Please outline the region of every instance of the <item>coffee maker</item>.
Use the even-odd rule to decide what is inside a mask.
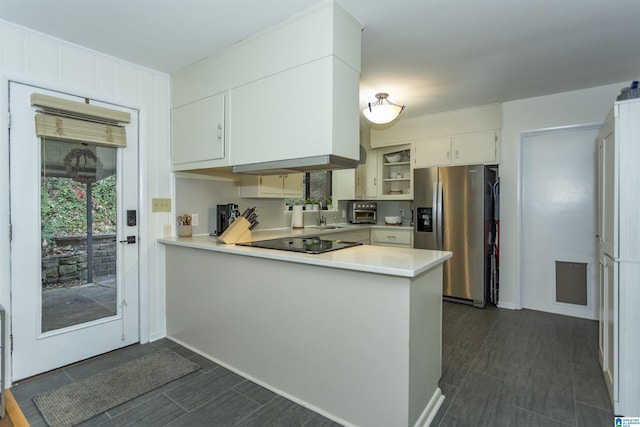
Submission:
[[[216,233],[218,236],[222,234],[236,218],[240,216],[240,213],[238,209],[238,205],[233,203],[217,205],[216,228]]]

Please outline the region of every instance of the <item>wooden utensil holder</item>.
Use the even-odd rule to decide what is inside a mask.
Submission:
[[[234,220],[224,232],[219,236],[218,235],[218,240],[226,244],[250,242],[251,240],[251,232],[249,228],[251,224],[243,217],[239,217]]]

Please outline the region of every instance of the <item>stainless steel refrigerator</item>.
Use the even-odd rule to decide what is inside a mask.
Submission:
[[[431,249],[451,251],[454,255],[444,263],[443,292],[445,299],[472,304],[477,307],[483,307],[498,294],[491,291],[492,267],[492,256],[496,251],[496,225],[493,206],[497,175],[497,166],[472,165],[468,166],[437,167],[414,170],[414,247],[420,249]]]

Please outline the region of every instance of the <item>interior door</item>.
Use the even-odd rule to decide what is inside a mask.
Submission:
[[[526,135],[523,139],[522,152],[523,187],[522,232],[522,301],[525,308],[590,319],[597,319],[599,310],[598,275],[599,268],[596,243],[593,237],[597,226],[597,145],[598,127],[584,127],[555,130]],[[558,278],[556,261],[587,266],[584,280],[574,281],[576,288],[586,293],[586,305],[564,302],[557,297]]]
[[[37,137],[35,131],[35,108],[29,104],[33,92],[84,102],[84,99],[13,82],[9,88],[11,121],[10,136],[10,206],[12,230],[11,251],[11,319],[13,340],[12,371],[13,381],[18,380],[137,342],[139,338],[139,330],[137,221],[135,217],[138,207],[138,111],[94,101],[90,104],[131,112],[132,121],[126,126],[127,148],[105,147],[82,143]],[[74,236],[81,243],[69,243]]]

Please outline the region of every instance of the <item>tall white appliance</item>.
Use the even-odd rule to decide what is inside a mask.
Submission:
[[[640,99],[616,102],[606,118],[599,135],[599,174],[598,233],[600,272],[600,360],[605,380],[612,402],[614,413],[621,416],[640,416],[640,319],[637,314],[640,303],[640,166]]]
[[[443,263],[443,295],[445,299],[471,304],[477,307],[484,307],[490,299],[495,302],[495,292],[490,292],[493,262],[491,256],[495,251],[494,191],[497,178],[497,166],[471,165],[465,166],[434,167],[414,170],[414,247],[418,249],[430,249],[452,251],[454,256]]]

